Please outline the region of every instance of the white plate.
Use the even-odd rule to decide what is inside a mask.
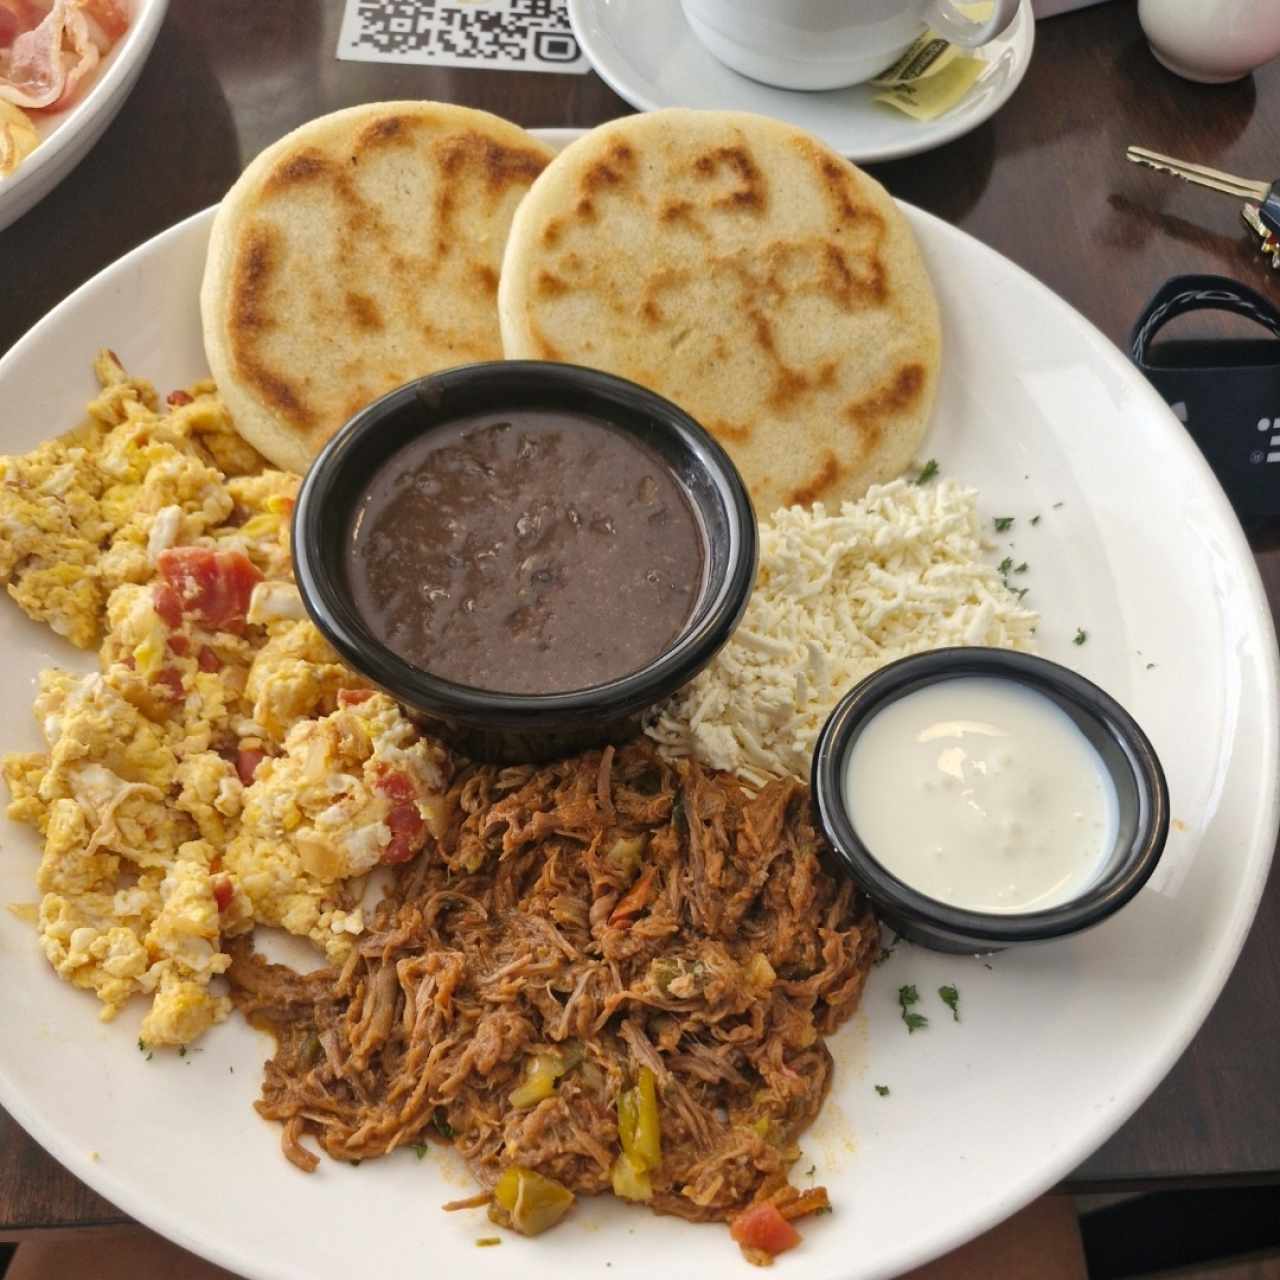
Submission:
[[[820,93],[775,89],[740,75],[717,61],[692,34],[678,0],[568,0],[568,11],[578,41],[596,71],[614,91],[640,110],[680,107],[744,110],[782,119],[824,138],[834,149],[861,163],[891,160],[933,149],[977,127],[1002,107],[1019,85],[1031,58],[1036,29],[1028,0],[1024,0],[1015,20],[1003,35],[979,51],[989,66],[957,106],[933,122],[918,122],[889,106],[872,101],[875,90],[864,84]]]
[[[1177,825],[1158,873],[1130,907],[1091,934],[991,959],[952,959],[904,947],[872,975],[862,1012],[831,1041],[838,1065],[832,1094],[797,1165],[829,1186],[836,1213],[805,1224],[803,1246],[778,1264],[789,1280],[888,1277],[940,1253],[1001,1219],[1066,1175],[1127,1117],[1174,1063],[1221,990],[1254,915],[1277,832],[1277,659],[1272,624],[1250,553],[1226,500],[1185,432],[1116,348],[1057,297],[991,250],[929,215],[907,209],[940,291],[946,359],[928,452],[946,473],[979,485],[986,515],[1014,515],[1013,553],[1029,562],[1030,601],[1043,612],[1042,652],[1079,668],[1132,708],[1164,758]],[[266,1280],[346,1280],[352,1274],[639,1280],[748,1274],[723,1228],[652,1217],[606,1199],[581,1204],[561,1228],[534,1243],[504,1235],[501,1249],[476,1250],[474,1240],[492,1232],[480,1213],[441,1214],[436,1206],[474,1184],[448,1152],[418,1162],[410,1152],[354,1169],[327,1162],[304,1177],[279,1155],[278,1131],[251,1110],[268,1041],[236,1018],[216,1029],[185,1059],[160,1054],[146,1063],[135,1046],[140,1009],[99,1025],[94,1000],[55,979],[25,925],[0,910],[0,1103],[79,1178],[148,1225],[241,1275]],[[22,450],[76,421],[93,388],[87,365],[102,344],[165,391],[205,373],[196,295],[212,213],[207,210],[142,246],[77,291],[0,360],[0,403],[24,410],[0,415],[0,451]],[[6,709],[4,748],[36,748],[36,727],[25,715],[37,669],[53,660],[86,669],[93,663],[7,607],[0,609],[0,704]],[[37,845],[25,828],[0,829],[0,903],[31,900]],[[915,982],[932,1025],[910,1037],[897,1013],[896,988]],[[959,986],[961,1023],[954,1023],[934,993],[943,982]]]
[[[88,85],[69,109],[56,113],[32,112],[42,142],[11,177],[0,179],[0,231],[24,214],[69,174],[100,137],[127,99],[153,46],[167,9],[168,0],[128,0],[130,27],[93,72]]]

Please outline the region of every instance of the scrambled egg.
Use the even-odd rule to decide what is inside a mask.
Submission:
[[[270,469],[238,435],[209,382],[172,395],[162,408],[150,384],[128,377],[110,352],[95,363],[102,389],[81,429],[21,457],[0,457],[0,580],[23,609],[78,647],[100,647],[100,672],[81,677],[56,669],[42,673],[34,709],[48,750],[4,757],[10,817],[40,831],[38,935],[50,964],[63,979],[95,993],[108,1020],[136,994],[151,1000],[141,1033],[146,1044],[186,1045],[228,1015],[230,1003],[214,981],[231,963],[222,943],[260,923],[287,929],[340,961],[362,931],[361,878],[379,864],[408,860],[446,826],[447,754],[417,734],[393,702],[350,673],[307,619],[291,575],[289,520],[298,477]]]
[[[40,138],[31,117],[14,104],[0,97],[0,180],[16,172],[21,163],[39,144]]]

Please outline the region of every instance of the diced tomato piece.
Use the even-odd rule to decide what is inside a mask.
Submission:
[[[625,927],[632,923],[632,918],[639,915],[656,894],[657,867],[651,865],[638,879],[629,891],[616,905],[609,918],[609,925]]]
[[[166,403],[171,407],[176,408],[189,404],[193,402],[193,397],[185,391],[181,390],[175,390],[170,392],[166,398]]]
[[[394,803],[404,803],[416,800],[416,794],[411,780],[406,773],[389,769],[383,766],[374,786]]]
[[[800,1244],[801,1236],[772,1202],[763,1202],[752,1206],[736,1217],[730,1224],[731,1235],[736,1242],[745,1249],[758,1250],[774,1256]]]
[[[225,877],[220,877],[214,880],[212,886],[213,896],[219,912],[224,912],[230,904],[234,895],[234,889],[230,880]]]
[[[163,668],[154,675],[155,683],[163,687],[167,692],[166,696],[168,700],[175,702],[181,701],[185,695],[181,675],[175,668]]]
[[[411,778],[404,772],[383,767],[373,786],[390,800],[392,806],[386,820],[393,836],[382,856],[382,863],[393,864],[409,861],[421,849],[426,839],[426,825],[418,808],[416,792]]]
[[[199,669],[204,672],[210,673],[220,671],[224,664],[219,656],[213,649],[206,645],[201,647],[197,659]]]
[[[243,785],[247,786],[252,784],[258,766],[266,756],[265,750],[253,748],[241,747],[238,752],[236,763],[237,773]]]
[[[339,707],[348,707],[361,704],[373,696],[373,690],[357,689],[348,690],[344,689],[339,691],[337,695],[337,702]]]
[[[171,628],[178,628],[182,623],[182,604],[177,592],[166,583],[160,582],[153,589],[153,602],[157,615]]]
[[[177,594],[181,613],[189,615],[212,629],[238,632],[243,626],[253,589],[264,577],[243,552],[193,547],[181,547],[163,550],[156,559],[160,580]]]
[[[392,837],[382,856],[383,863],[391,865],[411,860],[425,843],[426,827],[415,803],[401,803],[395,805],[387,816],[386,822],[392,833]]]
[[[190,642],[188,637],[179,633],[175,633],[168,637],[167,645],[171,652],[178,656],[184,656],[188,655],[190,647]]]

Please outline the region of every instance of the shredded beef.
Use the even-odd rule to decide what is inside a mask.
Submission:
[[[817,1114],[829,1086],[833,1062],[822,1039],[855,1011],[879,938],[867,904],[847,879],[828,873],[804,786],[780,780],[751,795],[737,780],[686,761],[666,762],[640,742],[539,767],[470,766],[459,771],[448,798],[452,818],[446,836],[397,873],[366,934],[343,966],[303,975],[265,961],[240,941],[229,974],[238,1006],[277,1035],[277,1052],[266,1065],[260,1113],[282,1124],[284,1154],[308,1172],[316,1161],[299,1139],[308,1134],[336,1160],[361,1161],[430,1139],[451,1138],[487,1190],[509,1164],[528,1166],[583,1195],[607,1191],[619,1146],[617,1100],[645,1065],[654,1073],[660,1107],[662,1164],[652,1175],[652,1209],[694,1220],[726,1220],[759,1198],[778,1195],[798,1154],[797,1137]],[[523,1108],[508,1099],[537,1053],[559,1052],[571,1065],[549,1097]]]

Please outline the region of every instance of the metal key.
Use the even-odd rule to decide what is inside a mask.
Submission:
[[[1180,160],[1136,146],[1129,146],[1125,154],[1130,161],[1158,171],[1169,173],[1194,184],[1257,203],[1256,217],[1273,236],[1280,236],[1280,180],[1271,183],[1246,179],[1205,166]]]

